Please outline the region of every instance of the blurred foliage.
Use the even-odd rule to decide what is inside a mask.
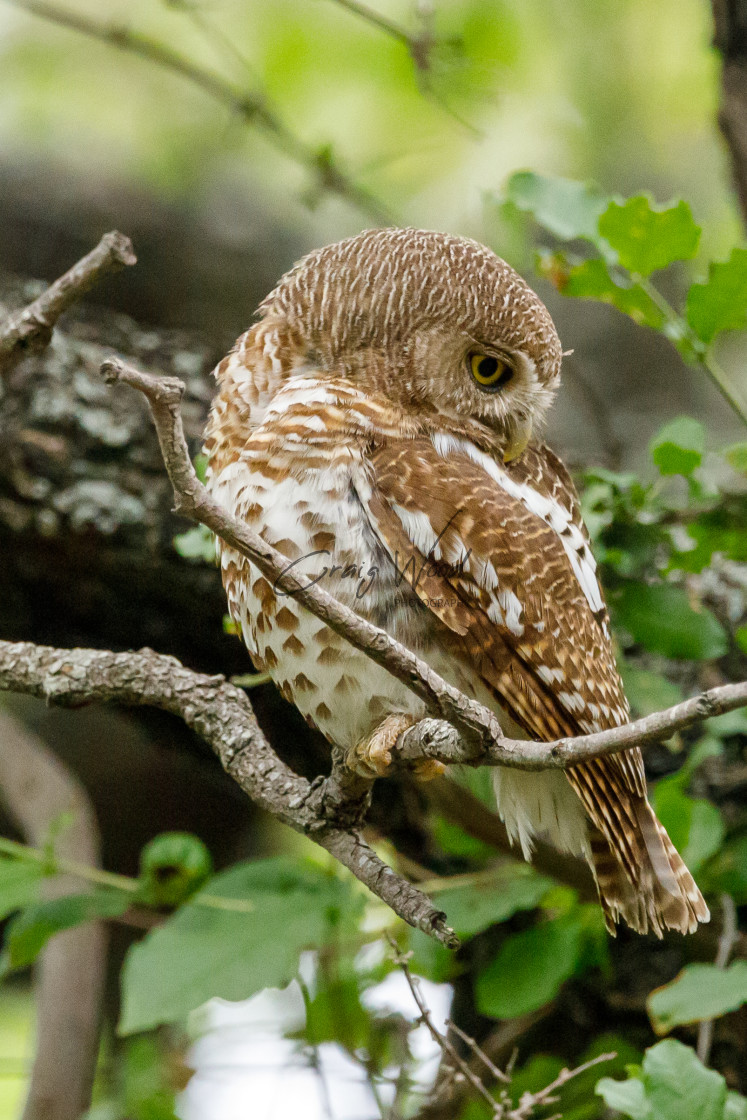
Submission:
[[[434,44],[419,67],[404,36],[415,37],[422,28],[409,1],[381,0],[371,6],[403,33],[395,36],[331,0],[224,0],[212,4],[169,0],[70,0],[67,9],[166,44],[239,91],[263,97],[286,127],[321,160],[332,154],[356,181],[379,197],[400,221],[481,233],[481,190],[492,190],[512,170],[525,166],[589,176],[625,189],[642,180],[663,193],[685,193],[712,216],[709,250],[717,252],[734,240],[737,222],[723,176],[712,174],[724,161],[714,133],[716,60],[710,52],[710,12],[702,0],[661,0],[654,10],[643,0],[626,0],[607,10],[590,0],[561,4],[441,0],[435,7]],[[238,115],[180,76],[4,5],[0,9],[0,52],[6,88],[11,90],[0,125],[6,151],[43,151],[87,172],[95,165],[173,197],[210,198],[230,183],[260,194],[267,206],[281,205],[289,222],[306,223],[303,201],[320,200],[317,174],[275,147],[266,129],[247,127]],[[315,238],[358,228],[351,208],[326,204]]]

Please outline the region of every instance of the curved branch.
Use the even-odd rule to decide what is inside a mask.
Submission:
[[[400,758],[409,762],[428,757],[447,764],[500,765],[529,770],[569,767],[593,756],[615,753],[633,747],[659,741],[697,721],[747,705],[747,682],[719,686],[663,712],[605,731],[548,742],[513,740],[503,735],[496,716],[489,709],[469,699],[433,672],[428,665],[383,631],[345,607],[317,585],[286,571],[289,561],[245,524],[227,513],[198,480],[189,457],[180,415],[180,401],[185,386],[176,378],[155,378],[115,358],[103,362],[102,373],[107,381],[124,383],[142,392],[148,399],[179,512],[204,524],[258,567],[260,571],[363,653],[390,672],[423,700],[432,718],[423,720],[400,737]],[[332,776],[339,781],[339,763]]]
[[[404,920],[452,948],[459,944],[443,915],[423,893],[388,867],[355,830],[342,828],[325,819],[311,783],[292,772],[275,754],[260,729],[247,695],[220,676],[209,676],[190,671],[174,658],[145,649],[132,654],[85,649],[65,650],[25,643],[0,642],[0,690],[26,693],[70,708],[98,701],[160,708],[179,717],[211,746],[227,772],[253,801],[296,831],[306,834],[329,852]]]

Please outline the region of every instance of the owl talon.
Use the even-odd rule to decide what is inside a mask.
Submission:
[[[393,750],[400,735],[415,722],[413,717],[402,714],[389,716],[368,735],[347,751],[345,758],[346,765],[355,772],[371,780],[391,774],[393,766]]]
[[[412,770],[416,778],[420,781],[425,782],[430,781],[444,774],[446,770],[446,766],[442,763],[434,759],[418,759],[412,765]]]

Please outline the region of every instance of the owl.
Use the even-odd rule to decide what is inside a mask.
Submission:
[[[535,437],[558,389],[563,350],[547,308],[514,270],[474,240],[414,229],[378,229],[312,252],[287,273],[259,308],[257,321],[216,369],[218,387],[205,434],[209,487],[216,499],[287,557],[287,572],[306,577],[406,646],[461,692],[494,710],[507,736],[545,741],[606,729],[629,721],[629,710],[612,651],[605,600],[572,479],[558,457]],[[493,770],[498,812],[527,860],[537,835],[590,862],[609,931],[621,919],[638,932],[692,931],[710,916],[701,894],[648,802],[641,751],[635,748],[558,771]],[[230,615],[238,625],[255,664],[355,768],[371,777],[388,772],[398,735],[425,714],[422,701],[300,605],[278,579],[273,585],[250,561],[219,540],[218,549]]]

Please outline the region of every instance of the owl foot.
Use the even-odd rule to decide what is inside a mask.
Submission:
[[[394,714],[389,716],[370,733],[346,753],[345,760],[347,766],[355,772],[371,780],[391,774],[393,767],[393,751],[400,735],[417,721],[414,717],[403,714]],[[413,772],[422,781],[430,780],[442,774],[446,768],[441,763],[430,759],[420,759],[412,765]]]

